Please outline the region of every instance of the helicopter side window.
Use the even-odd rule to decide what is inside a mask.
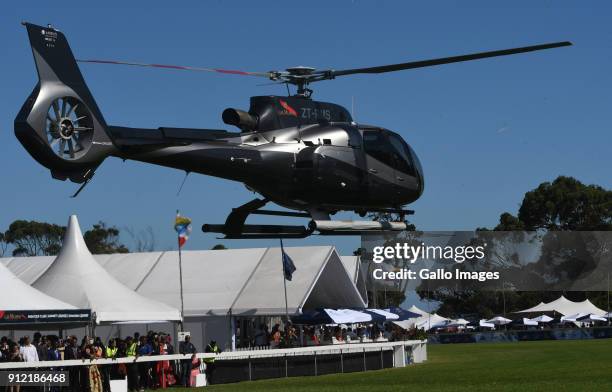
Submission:
[[[393,168],[395,164],[395,152],[383,133],[379,131],[363,131],[363,137],[364,149],[367,154]]]
[[[398,170],[404,173],[414,176],[415,172],[414,167],[412,163],[411,154],[407,145],[399,136],[391,134],[389,135],[389,139],[395,151],[396,156],[397,160],[395,167]]]

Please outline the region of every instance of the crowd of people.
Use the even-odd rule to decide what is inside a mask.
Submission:
[[[414,338],[415,331],[407,331],[392,323],[386,322],[382,324],[373,323],[365,324],[334,325],[298,326],[288,322],[283,328],[278,322],[270,330],[266,324],[260,324],[255,328],[251,328],[243,334],[238,346],[242,348],[279,348],[313,346],[332,344],[339,344],[352,342],[391,341],[408,340]]]
[[[197,349],[188,336],[179,345],[178,350],[174,347],[171,336],[163,333],[150,332],[145,335],[136,334],[122,338],[111,338],[105,345],[100,337],[85,336],[79,341],[76,336],[61,337],[54,335],[42,335],[36,332],[31,340],[28,335],[14,341],[5,336],[0,338],[0,362],[34,362],[43,361],[107,359],[161,355],[182,354],[188,356],[188,359],[173,361],[164,360],[158,361],[95,365],[94,363],[83,366],[67,366],[61,369],[69,373],[69,391],[110,392],[110,380],[127,378],[129,391],[142,391],[146,389],[165,388],[174,385],[193,386],[200,371],[205,369],[208,379],[211,380],[214,367],[214,358],[204,358],[205,365],[196,357]],[[206,352],[221,353],[215,341],[211,341],[206,348]],[[18,388],[11,391],[19,392]]]
[[[201,360],[195,355],[198,351],[188,335],[175,348],[171,336],[164,333],[149,332],[145,335],[135,334],[130,336],[110,338],[106,343],[99,337],[85,336],[80,339],[73,335],[65,337],[35,333],[32,338],[24,336],[15,341],[5,336],[0,338],[0,362],[27,362],[73,360],[81,360],[85,363],[80,366],[59,366],[52,370],[63,370],[69,373],[69,385],[66,390],[73,392],[110,392],[110,380],[127,378],[128,390],[134,392],[167,387],[175,385],[184,386],[194,386],[198,375],[205,371],[208,384],[214,381],[215,358],[205,358]],[[410,331],[406,331],[391,323],[376,324],[326,325],[307,326],[280,322],[269,329],[267,324],[249,324],[248,331],[238,332],[238,347],[242,349],[267,349],[312,346],[358,342],[405,340],[413,338]],[[135,358],[141,357],[174,354],[183,354],[186,359],[174,360],[138,361],[124,363],[98,364],[86,360],[100,359]],[[214,339],[205,347],[204,352],[217,353],[222,352]],[[20,392],[18,388],[12,388],[10,392]]]

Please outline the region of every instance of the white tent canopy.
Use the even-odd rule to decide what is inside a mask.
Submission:
[[[366,275],[361,267],[361,261],[360,256],[340,256],[342,262],[350,277],[352,278],[366,305],[368,304],[368,300],[366,284]]]
[[[157,301],[150,299],[138,294],[116,280],[101,266],[96,261],[88,250],[79,227],[77,216],[70,217],[60,253],[44,271],[32,283],[33,287],[51,296],[71,304],[79,308],[91,309],[95,316],[97,323],[110,322],[154,320],[173,321],[180,320],[180,313],[177,309]]]
[[[324,312],[328,314],[335,324],[342,324],[361,323],[372,322],[372,316],[366,313],[349,309],[324,309]]]
[[[390,312],[382,309],[367,309],[367,311],[383,316],[387,319],[385,320],[397,320],[400,318],[399,315]]]
[[[415,305],[412,305],[408,310],[408,311],[422,315],[429,315],[429,313],[423,310],[422,310]]]
[[[566,316],[562,316],[560,320],[561,323],[576,322],[579,320],[577,319],[583,318],[589,316],[589,314],[585,313],[577,313],[575,314],[568,315]]]
[[[454,320],[450,320],[450,322],[445,326],[450,327],[463,327],[467,326],[470,322],[462,318],[461,318]]]
[[[435,313],[431,314],[419,308],[415,304],[408,309],[408,311],[421,315],[421,317],[417,318],[394,323],[406,329],[411,326],[415,326],[416,328],[428,330],[435,328],[445,327],[451,320]]]
[[[503,325],[508,324],[512,322],[513,321],[509,319],[501,316],[497,316],[489,320],[486,320],[487,323],[490,323],[496,325]]]
[[[524,318],[522,319],[523,325],[528,326],[537,326],[538,324],[538,322],[534,320],[528,318]]]
[[[531,320],[536,322],[539,323],[547,323],[553,321],[551,320],[555,320],[553,318],[546,315],[542,315],[537,317],[531,318]]]
[[[590,314],[579,319],[579,321],[583,322],[596,321],[607,321],[607,318],[603,316],[592,314]]]
[[[548,303],[541,303],[531,308],[520,311],[516,313],[545,312],[557,312],[564,316],[574,315],[580,313],[603,315],[606,313],[604,310],[600,309],[594,305],[587,299],[581,302],[576,302],[569,300],[563,296],[558,298],[558,299]]]
[[[185,317],[219,316],[236,315],[285,315],[280,248],[251,248],[218,250],[182,251]],[[298,314],[302,309],[335,308],[366,308],[366,303],[353,279],[358,268],[356,259],[341,260],[335,248],[328,246],[286,247],[285,251],[293,260],[297,268],[291,281],[287,281],[288,305],[290,314]],[[179,308],[180,304],[178,273],[178,251],[100,255],[92,256],[116,280],[145,297]],[[53,264],[54,257],[22,257],[0,259],[12,271],[22,280],[30,285]]]
[[[417,328],[422,328],[426,330],[430,330],[430,329],[443,327],[447,325],[450,320],[446,318],[435,313],[429,315],[425,315],[419,318],[415,321]]]
[[[494,324],[487,321],[488,320],[481,319],[479,322],[479,326],[482,327],[494,329],[495,327],[495,325]]]
[[[0,297],[0,310],[5,311],[42,310],[66,310],[77,309],[76,307],[52,297],[26,284],[16,276],[6,267],[0,263],[0,287],[3,294]]]

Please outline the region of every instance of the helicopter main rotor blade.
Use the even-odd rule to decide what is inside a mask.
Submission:
[[[352,69],[323,71],[324,79],[329,79],[340,76],[355,74],[374,74],[426,67],[452,63],[468,61],[486,58],[510,55],[528,52],[555,48],[567,46],[573,45],[568,41],[508,49],[484,52],[441,58],[417,61],[395,64],[371,67]]]
[[[153,64],[132,62],[108,60],[84,59],[77,59],[77,62],[86,63],[121,65],[125,65],[143,67],[148,67],[181,70],[193,71],[212,72],[228,74],[263,77],[273,79],[277,77],[277,73],[273,72],[249,72],[245,71],[210,68],[188,66],[184,66],[161,64]]]

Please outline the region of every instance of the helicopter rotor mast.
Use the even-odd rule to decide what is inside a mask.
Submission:
[[[339,70],[330,69],[324,70],[318,70],[312,67],[300,66],[288,68],[284,71],[252,72],[226,69],[144,63],[108,60],[100,60],[90,59],[77,61],[83,63],[91,63],[121,65],[179,70],[213,72],[227,74],[247,76],[264,77],[280,83],[296,85],[297,91],[296,96],[309,98],[313,91],[307,87],[311,83],[326,80],[331,80],[341,76],[360,74],[376,74],[441,65],[516,54],[562,47],[573,45],[568,41],[558,42],[514,48],[432,59],[369,67]]]

